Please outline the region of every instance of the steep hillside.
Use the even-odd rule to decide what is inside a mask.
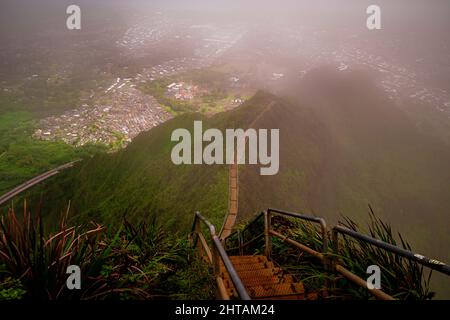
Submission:
[[[71,210],[73,219],[84,221],[88,219],[94,219],[110,224],[118,224],[124,215],[131,220],[154,219],[183,231],[191,227],[193,212],[200,211],[211,218],[213,222],[220,226],[227,211],[228,183],[228,167],[224,165],[187,165],[177,166],[172,163],[170,155],[175,143],[169,140],[174,129],[186,128],[192,131],[194,120],[202,120],[204,129],[211,127],[223,129],[228,128],[245,128],[275,97],[260,93],[245,105],[229,113],[223,113],[208,119],[199,114],[189,114],[178,117],[137,137],[127,148],[117,153],[100,155],[81,163],[74,169],[49,182],[40,190],[30,197],[42,196],[45,200],[46,212],[51,212],[53,217],[63,211],[69,200],[73,203]]]
[[[194,120],[201,116],[190,115],[177,118],[177,119],[139,136],[128,148],[115,154],[101,155],[83,163],[73,170],[55,179],[56,183],[49,183],[44,192],[46,198],[53,208],[57,207],[61,209],[70,199],[72,203],[72,217],[79,220],[95,219],[113,225],[121,221],[124,216],[133,221],[155,219],[164,224],[175,225],[181,229],[187,228],[196,209],[216,217],[225,211],[228,173],[225,167],[174,166],[170,158],[171,147],[170,136],[173,130],[180,127],[191,127]]]
[[[372,205],[377,213],[404,233],[418,251],[450,260],[448,252],[442,244],[450,243],[448,213],[450,206],[450,192],[447,187],[450,183],[450,151],[445,144],[420,132],[400,108],[385,96],[366,73],[342,73],[324,68],[310,74],[307,78],[286,90],[286,95],[293,97],[290,102],[276,108],[259,119],[256,126],[280,128],[280,173],[275,177],[261,177],[255,168],[247,167],[241,168],[240,208],[246,213],[270,206],[294,210],[301,210],[325,217],[333,223],[342,215],[349,216],[362,223],[367,216],[368,204]]]
[[[380,91],[367,75],[355,73],[341,73],[323,69],[316,72],[286,91],[286,100],[261,92],[248,102],[235,110],[208,118],[195,114],[183,115],[141,135],[126,149],[114,154],[97,156],[80,164],[78,168],[49,183],[43,195],[45,199],[60,211],[71,199],[73,217],[79,219],[93,218],[101,222],[114,224],[124,215],[133,220],[155,218],[180,230],[186,230],[190,227],[193,211],[203,211],[219,227],[227,210],[228,166],[187,165],[176,166],[171,162],[170,151],[175,144],[169,141],[172,131],[177,128],[192,129],[194,120],[203,119],[205,128],[246,128],[251,124],[254,128],[280,129],[280,170],[277,176],[260,176],[258,166],[240,166],[240,185],[239,202],[241,219],[246,219],[265,207],[279,207],[289,210],[303,211],[326,217],[332,224],[342,213],[362,223],[367,216],[367,205],[371,204],[378,215],[404,233],[417,250],[449,260],[448,254],[439,244],[448,242],[450,195],[447,187],[450,182],[450,152],[444,144],[418,131],[407,116]]]

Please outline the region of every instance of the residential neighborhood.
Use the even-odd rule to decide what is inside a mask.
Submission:
[[[145,95],[130,86],[128,86],[121,91],[114,92],[111,97],[111,104],[96,104],[92,106],[85,104],[79,108],[66,112],[59,116],[52,116],[41,120],[39,129],[35,131],[33,137],[44,140],[61,140],[69,144],[80,146],[90,143],[100,143],[108,145],[117,145],[124,146],[130,142],[136,136],[141,132],[148,130],[170,119],[172,116],[168,111],[164,110],[152,96]]]

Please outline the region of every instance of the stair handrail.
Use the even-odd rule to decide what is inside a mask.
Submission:
[[[270,258],[272,251],[272,242],[271,237],[274,236],[290,244],[295,246],[319,259],[323,262],[325,269],[329,266],[326,256],[328,249],[327,224],[323,218],[287,211],[270,208],[267,210],[260,213],[250,220],[243,230],[237,230],[225,240],[231,240],[239,231],[241,235],[264,216],[264,231],[250,240],[246,242],[239,241],[238,247],[226,248],[229,250],[235,250],[239,249],[241,253],[245,247],[264,236],[265,240],[265,255]],[[272,224],[271,222],[273,214],[292,217],[297,219],[309,221],[320,225],[322,237],[322,248],[321,252],[316,251],[285,236],[279,233],[272,228]]]
[[[213,267],[214,274],[216,281],[222,289],[219,291],[224,291],[222,282],[223,280],[220,276],[220,259],[221,259],[238,295],[241,300],[251,300],[249,295],[224,248],[220,239],[216,234],[215,226],[209,222],[206,218],[201,215],[200,212],[196,212],[194,219],[194,225],[193,223],[192,234],[196,236],[193,239],[193,246],[197,247],[199,239],[203,249],[207,254],[209,260]],[[201,222],[205,224],[209,230],[209,232],[212,244],[212,248],[209,248],[201,229]]]
[[[450,275],[450,267],[442,262],[434,259],[430,259],[422,255],[410,251],[389,243],[365,235],[341,225],[338,225],[332,228],[332,239],[335,255],[332,261],[332,271],[339,273],[354,283],[362,287],[367,288],[367,283],[366,281],[347,269],[343,266],[337,263],[337,255],[339,252],[339,240],[338,238],[339,234],[346,235],[356,239],[370,244],[382,249],[403,257],[407,259],[415,261],[420,264],[447,275]],[[372,295],[379,299],[386,300],[394,300],[395,298],[387,294],[380,289],[368,289]]]
[[[358,232],[350,229],[341,225],[337,225],[332,229],[332,233],[334,249],[337,254],[339,247],[338,235],[343,234],[357,239],[368,243],[385,250],[401,256],[407,259],[415,261],[431,269],[450,276],[450,266],[442,262],[435,259],[431,259],[426,257],[422,255],[382,241],[365,235]]]
[[[328,248],[327,225],[325,220],[322,218],[314,216],[293,212],[287,211],[271,208],[267,209],[267,213],[269,221],[269,227],[271,227],[271,219],[272,213],[275,213],[281,215],[292,217],[297,219],[304,220],[315,223],[320,225],[323,243],[322,244],[322,252],[320,252],[324,255],[328,252]]]
[[[245,224],[245,227],[241,230],[238,229],[231,234],[225,240],[224,238],[225,247],[226,247],[228,251],[239,250],[241,256],[245,247],[252,243],[256,240],[262,237],[264,234],[263,232],[258,235],[252,239],[244,243],[242,237],[248,229],[254,225],[259,220],[264,217],[264,212],[261,212],[255,216]],[[238,246],[236,247],[229,247],[228,248],[227,243],[231,241],[235,235],[236,235],[238,239]]]
[[[324,269],[342,274],[345,277],[356,284],[367,288],[367,282],[342,266],[336,263],[336,259],[330,259],[328,249],[328,241],[327,224],[323,218],[297,213],[270,208],[264,212],[263,211],[264,219],[265,255],[270,258],[272,251],[272,236],[276,237],[289,244],[294,246],[302,251],[307,253],[317,258],[322,262]],[[319,252],[276,231],[272,227],[272,218],[273,214],[291,217],[315,223],[320,225],[322,234],[322,252]],[[394,298],[381,290],[375,289],[369,290],[371,294],[379,299],[386,300],[393,300]],[[261,217],[259,214],[251,223],[253,223]]]
[[[264,233],[258,235],[245,243],[239,240],[240,251],[249,244],[264,235],[265,239],[265,254],[269,259],[271,255],[272,245],[272,236],[276,237],[289,244],[294,246],[307,253],[321,260],[324,265],[325,269],[342,275],[349,280],[354,283],[369,290],[372,295],[379,299],[386,300],[394,300],[396,299],[380,289],[369,289],[367,286],[367,281],[361,278],[338,263],[339,242],[338,235],[343,234],[365,242],[403,257],[407,259],[415,261],[431,269],[450,276],[450,266],[438,260],[428,258],[422,255],[402,248],[397,246],[371,237],[341,225],[335,226],[331,229],[331,239],[334,251],[330,252],[328,246],[328,232],[325,220],[323,218],[270,208],[266,211],[259,214],[248,223],[244,229],[242,229],[241,234],[262,217],[264,215]],[[273,214],[288,216],[320,224],[322,233],[323,244],[321,253],[288,237],[272,229],[272,218]],[[238,248],[226,248],[229,250],[235,250]],[[230,238],[234,235],[233,233]]]

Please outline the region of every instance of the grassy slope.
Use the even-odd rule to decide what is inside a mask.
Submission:
[[[177,229],[185,231],[191,227],[194,212],[198,210],[202,212],[220,227],[227,209],[228,185],[228,167],[224,165],[211,166],[188,165],[176,166],[171,162],[170,155],[174,143],[170,141],[171,132],[178,128],[187,128],[192,130],[194,120],[203,120],[204,128],[211,127],[219,128],[246,127],[263,108],[272,97],[261,93],[246,105],[229,113],[223,113],[210,118],[197,114],[182,115],[162,125],[140,135],[125,149],[114,154],[99,155],[79,165],[76,169],[62,175],[47,185],[44,197],[49,210],[55,214],[63,210],[68,201],[72,199],[74,216],[81,220],[94,219],[103,223],[116,224],[125,215],[129,220],[151,219],[156,218],[160,221]]]
[[[219,114],[209,119],[204,118],[205,125],[221,128],[246,128],[271,100],[279,101],[255,123],[256,127],[281,129],[280,171],[277,176],[263,177],[259,175],[259,166],[241,167],[240,209],[244,217],[268,206],[282,207],[286,209],[309,211],[335,221],[340,213],[354,217],[364,216],[369,202],[381,216],[398,225],[403,224],[402,230],[413,235],[412,243],[429,243],[428,238],[432,232],[443,241],[448,239],[445,211],[449,206],[448,192],[444,187],[450,180],[448,172],[449,152],[440,143],[418,133],[405,116],[369,83],[362,78],[338,78],[326,83],[320,76],[302,85],[310,92],[301,96],[302,102],[283,100],[261,93],[246,105],[231,112]],[[142,210],[174,219],[186,226],[189,222],[179,219],[180,215],[191,215],[194,210],[209,211],[212,217],[222,216],[226,210],[227,170],[226,166],[174,166],[169,158],[171,149],[170,134],[176,128],[185,127],[192,128],[193,119],[200,119],[201,115],[184,115],[141,135],[126,149],[116,154],[99,156],[83,164],[70,184],[61,188],[61,194],[71,190],[77,191],[65,196],[66,200],[73,199],[82,214],[101,217],[112,221],[124,213],[134,216],[142,215]],[[423,229],[423,221],[431,226]],[[431,246],[422,246],[428,252]],[[340,83],[336,88],[332,83]]]
[[[240,170],[240,209],[247,215],[269,206],[313,213],[325,217],[332,225],[342,213],[363,224],[369,202],[378,215],[404,234],[415,250],[450,262],[447,244],[450,243],[448,211],[450,204],[450,195],[447,187],[450,182],[450,152],[444,143],[420,132],[403,112],[389,101],[366,76],[359,74],[342,74],[322,69],[294,89],[297,99],[278,107],[258,121],[257,127],[281,128],[280,173],[273,177],[260,177],[258,168],[245,167]]]
[[[388,100],[368,79],[361,75],[319,73],[295,88],[297,99],[285,100],[261,93],[241,108],[203,120],[206,126],[225,128],[246,128],[259,114],[270,101],[278,102],[255,122],[255,128],[281,128],[280,172],[277,176],[263,177],[259,175],[259,166],[240,167],[240,210],[243,218],[251,216],[257,211],[270,206],[291,210],[311,212],[327,218],[332,225],[342,213],[363,224],[369,202],[380,217],[402,232],[417,251],[449,261],[445,243],[449,243],[447,211],[450,206],[448,190],[450,179],[450,155],[445,145],[429,136],[421,134],[405,115]],[[190,227],[193,212],[200,209],[219,227],[227,208],[227,166],[174,166],[170,160],[171,143],[170,134],[174,129],[182,127],[192,128],[193,119],[201,119],[202,115],[184,115],[141,135],[126,149],[116,154],[99,156],[85,163],[50,188],[52,194],[44,197],[59,199],[59,211],[71,198],[74,212],[85,218],[95,218],[101,222],[115,223],[123,214],[135,219],[157,217],[180,230],[186,230]]]
[[[321,101],[315,101],[314,105],[334,137],[334,147],[318,183],[317,190],[325,191],[327,196],[322,204],[320,198],[316,196],[313,203],[328,214],[335,212],[344,213],[358,219],[359,212],[365,212],[367,203],[371,203],[383,218],[391,222],[407,234],[407,238],[419,249],[449,260],[448,251],[436,249],[434,238],[441,243],[449,243],[450,239],[447,231],[450,226],[446,217],[450,203],[449,190],[442,187],[450,183],[450,152],[445,145],[420,133],[403,112],[400,111],[361,74],[353,77],[336,75],[338,79],[333,83],[321,84],[321,88],[328,86],[326,95],[322,95]]]
[[[6,192],[17,185],[37,175],[61,164],[69,162],[77,158],[83,157],[100,149],[99,147],[89,146],[80,149],[76,149],[66,144],[61,142],[39,141],[32,138],[35,125],[32,114],[25,111],[21,111],[13,112],[11,111],[0,114],[0,194]]]
[[[204,114],[213,114],[224,111],[225,106],[229,105],[231,100],[237,95],[236,89],[230,88],[230,84],[229,80],[230,74],[210,68],[207,69],[195,70],[172,76],[160,79],[142,84],[138,87],[143,93],[152,95],[157,99],[160,104],[166,107],[166,109],[176,115],[186,112],[200,112]],[[179,82],[181,81],[197,85],[202,89],[207,89],[208,93],[194,98],[194,100],[188,101],[177,100],[166,95],[168,85],[174,82]]]

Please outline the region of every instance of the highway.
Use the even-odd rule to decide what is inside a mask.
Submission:
[[[18,186],[1,196],[0,197],[0,206],[2,205],[17,195],[21,193],[39,183],[46,180],[51,177],[59,173],[61,171],[73,167],[74,164],[81,160],[77,160],[60,166],[33,178]]]

